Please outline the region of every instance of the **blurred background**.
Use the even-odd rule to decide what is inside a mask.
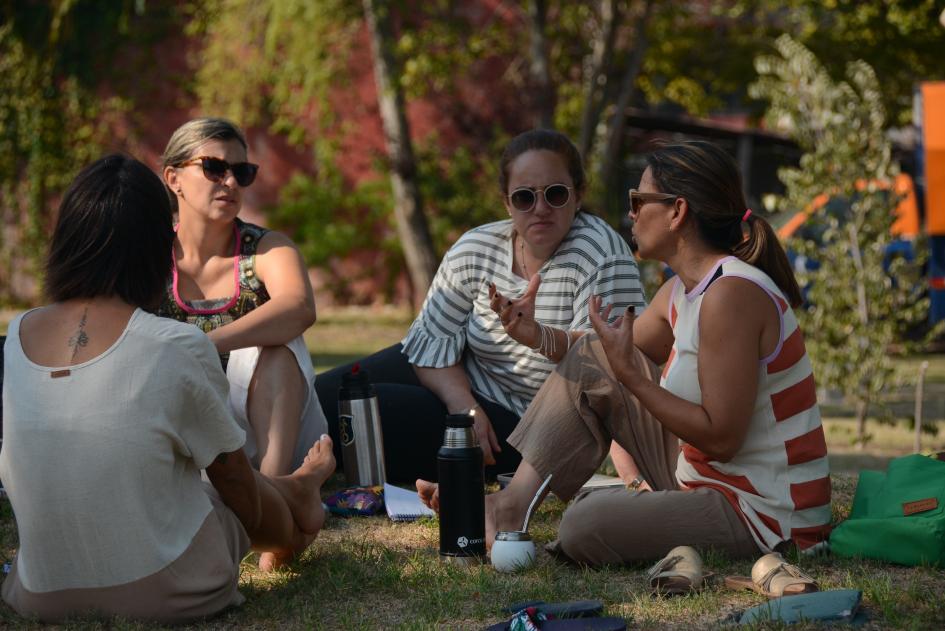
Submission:
[[[80,166],[108,151],[123,150],[155,166],[171,132],[185,120],[198,115],[225,115],[249,130],[250,158],[262,165],[258,181],[246,194],[244,218],[284,230],[298,242],[312,267],[320,304],[411,303],[426,292],[423,272],[406,270],[404,247],[430,248],[437,263],[451,240],[466,228],[503,215],[495,168],[505,140],[529,127],[550,125],[568,133],[586,156],[593,184],[588,208],[618,225],[626,210],[626,189],[638,182],[644,153],[656,138],[704,137],[719,142],[739,158],[752,208],[775,210],[771,195],[786,192],[777,168],[798,163],[802,153],[788,121],[765,121],[771,96],[751,89],[759,81],[758,58],[779,54],[775,39],[785,33],[810,50],[832,79],[842,80],[848,63],[861,59],[874,68],[894,157],[908,174],[916,174],[915,90],[920,83],[944,78],[945,28],[939,21],[941,1],[606,0],[579,2],[487,0],[364,1],[338,0],[10,0],[0,3],[0,212],[2,219],[0,299],[8,303],[33,303],[38,297],[35,260],[49,231],[58,195]],[[398,235],[391,173],[416,184],[415,210],[424,220],[409,245]],[[387,144],[377,84],[383,78],[392,108]]]
[[[42,302],[40,271],[59,196],[79,168],[108,151],[124,151],[156,167],[172,130],[195,116],[226,116],[248,130],[249,159],[262,165],[256,182],[244,195],[243,219],[284,231],[298,243],[309,265],[319,307],[373,306],[371,321],[386,329],[362,331],[369,341],[342,339],[328,364],[395,340],[421,301],[444,251],[464,229],[504,216],[496,168],[503,145],[515,134],[536,126],[556,127],[571,136],[586,159],[591,188],[584,206],[626,232],[626,190],[639,182],[645,152],[658,140],[710,139],[728,149],[742,168],[749,205],[779,228],[809,299],[801,314],[820,384],[861,421],[889,396],[915,385],[920,353],[939,349],[945,296],[945,3],[928,0],[590,0],[579,2],[544,0],[0,0],[0,305],[14,310]],[[650,291],[672,271],[643,264]],[[401,308],[405,318],[380,315],[382,306]],[[945,383],[945,360],[928,374]],[[335,319],[338,331],[351,331],[351,319]]]

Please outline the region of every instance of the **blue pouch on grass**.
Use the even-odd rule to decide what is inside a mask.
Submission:
[[[331,514],[347,517],[352,516],[369,516],[378,514],[384,510],[383,486],[371,486],[369,487],[352,487],[336,492],[323,502]]]
[[[859,624],[865,621],[865,615],[858,615],[862,594],[861,590],[827,590],[777,598],[744,611],[737,619],[738,624],[744,625],[765,622],[795,623],[802,621],[840,621]]]

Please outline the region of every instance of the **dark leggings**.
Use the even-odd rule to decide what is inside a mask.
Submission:
[[[359,361],[361,368],[367,370],[376,391],[383,431],[387,479],[391,482],[412,484],[417,478],[437,480],[436,453],[442,443],[447,409],[434,393],[420,384],[411,365],[401,352],[402,345],[396,344]],[[506,442],[519,420],[518,415],[474,392],[474,396],[490,419],[502,450],[495,455],[498,464],[486,467],[486,479],[494,479],[497,474],[514,472],[521,460],[520,454]],[[343,373],[351,371],[352,363],[317,375],[315,384],[318,397],[327,419],[339,470],[342,466],[338,422],[338,393]]]

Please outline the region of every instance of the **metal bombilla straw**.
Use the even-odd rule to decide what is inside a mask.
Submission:
[[[521,531],[518,531],[526,534],[529,521],[533,511],[549,484],[553,474],[549,474],[539,488],[532,500],[527,510]]]

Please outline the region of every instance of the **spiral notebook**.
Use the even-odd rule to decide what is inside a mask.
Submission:
[[[602,474],[595,473],[581,488],[582,491],[592,489],[609,488],[624,487],[625,485],[619,477],[610,476]]]
[[[423,504],[419,497],[418,493],[385,483],[384,488],[384,498],[386,511],[390,519],[394,521],[412,521],[422,517],[435,516],[435,512]]]

